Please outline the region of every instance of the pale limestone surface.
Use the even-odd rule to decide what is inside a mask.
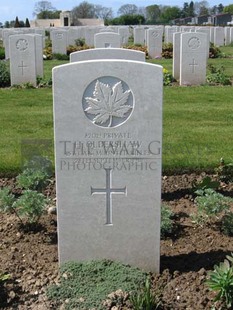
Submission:
[[[146,35],[147,41],[146,39],[148,51],[149,58],[150,57],[152,58],[161,57],[162,51],[162,46],[163,30],[160,28],[154,28],[146,30]]]
[[[31,34],[35,39],[35,52],[36,70],[36,76],[44,77],[43,59],[43,36],[39,34]]]
[[[128,44],[129,36],[130,36],[129,27],[127,26],[123,26],[118,28],[118,33],[120,34],[121,38],[121,46],[123,46]]]
[[[113,32],[101,32],[94,35],[94,47],[97,48],[120,48],[121,46],[121,38],[120,34]]]
[[[59,30],[57,29],[51,32],[52,48],[52,53],[66,54],[66,50],[68,43],[67,45],[68,35],[67,37],[68,32],[64,30]]]
[[[206,77],[206,69],[207,61],[206,52],[207,38],[206,34],[202,33],[195,33],[189,32],[191,33],[181,33],[181,43],[180,66],[180,85],[197,85],[205,83]]]
[[[162,128],[162,98],[163,80],[162,67],[155,65],[141,62],[118,60],[96,60],[92,61],[78,62],[53,68],[54,123],[55,137],[56,171],[59,260],[60,264],[69,260],[84,261],[98,259],[110,259],[142,268],[147,271],[159,272],[160,248],[160,212],[161,190],[161,150]]]
[[[178,26],[165,26],[165,43],[173,43],[173,34],[180,31],[180,27]]]
[[[92,49],[81,51],[75,52],[70,54],[70,62],[83,61],[87,60],[104,59],[119,59],[130,60],[141,61],[145,62],[145,54],[144,52],[126,49],[120,48],[107,48],[109,49],[103,48],[101,48],[96,49]]]
[[[145,36],[145,31],[146,31],[144,27],[140,26],[142,27],[137,26],[139,27],[135,27],[134,30],[134,44],[138,44],[145,45],[146,35]]]
[[[19,35],[11,35],[9,38],[9,42],[10,50],[9,48],[10,63],[11,85],[25,83],[29,82],[35,86],[36,86],[36,46],[36,35],[25,34]]]
[[[217,46],[223,46],[224,44],[224,27],[214,27],[214,44]]]
[[[173,77],[177,80],[181,79],[180,78],[180,52],[181,36],[181,32],[178,32],[173,34]]]
[[[206,51],[206,55],[207,59],[209,58],[209,54],[210,40],[210,28],[208,27],[197,27],[196,30],[196,32],[205,33],[207,37]]]

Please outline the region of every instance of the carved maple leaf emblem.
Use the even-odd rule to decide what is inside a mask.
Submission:
[[[93,120],[94,123],[98,123],[103,124],[109,121],[108,128],[112,126],[113,117],[124,118],[126,113],[133,107],[126,104],[128,100],[129,95],[131,91],[130,90],[124,91],[122,86],[121,81],[117,83],[112,87],[97,80],[93,94],[94,97],[86,97],[85,99],[89,106],[85,110],[85,112],[96,115]]]

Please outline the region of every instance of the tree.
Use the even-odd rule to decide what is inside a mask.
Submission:
[[[113,12],[112,8],[102,7],[104,6],[99,5],[95,5],[94,8],[94,13],[96,18],[105,19],[103,20],[108,20],[113,18]]]
[[[222,13],[224,9],[224,7],[222,3],[220,3],[217,8],[218,9],[218,13]]]
[[[37,19],[59,19],[60,15],[61,10],[60,12],[60,10],[50,11],[46,11],[48,10],[41,12],[38,14],[37,15]]]
[[[119,8],[118,13],[118,15],[130,15],[137,14],[138,12],[138,7],[136,5],[132,4],[126,4],[124,5],[123,5]]]
[[[194,3],[192,0],[189,5],[189,15],[190,17],[194,17],[195,16],[194,7]]]
[[[146,7],[146,13],[147,21],[148,23],[152,23],[152,24],[159,21],[159,20],[161,13],[160,8],[159,6],[155,4],[156,5],[151,5]]]
[[[233,4],[231,4],[229,5],[224,7],[223,11],[224,13],[228,13],[233,14]]]
[[[189,15],[189,6],[188,2],[184,2],[183,7],[181,12],[181,16],[182,18],[190,16]]]
[[[119,17],[115,18],[110,21],[109,20],[109,24],[114,25],[140,25],[145,23],[145,17],[142,15],[136,14],[132,14],[134,15],[122,15]]]
[[[182,18],[187,17],[193,17],[195,16],[195,12],[194,8],[195,6],[193,1],[189,2],[191,3],[185,2],[184,1],[183,7],[180,13]]]
[[[19,28],[20,26],[19,19],[18,21],[18,16],[16,16],[15,23],[14,24],[14,28]]]
[[[30,25],[28,18],[26,18],[25,27],[28,27],[29,29]]]
[[[195,2],[194,6],[196,15],[199,16],[204,15],[208,15],[209,13],[209,4],[208,2],[204,0],[205,1]]]
[[[56,8],[53,7],[51,3],[52,2],[46,1],[38,1],[40,2],[36,2],[35,5],[33,15],[37,17],[39,19],[46,19],[50,18],[50,13],[56,11]]]
[[[72,9],[71,13],[72,17],[73,25],[78,25],[80,24],[79,19],[82,18],[95,18],[95,7],[94,5],[87,2],[88,1],[83,1],[77,6]]]
[[[164,23],[170,23],[170,21],[180,17],[181,12],[179,8],[175,6],[171,7],[172,6],[166,6],[162,12],[161,17],[161,22]]]

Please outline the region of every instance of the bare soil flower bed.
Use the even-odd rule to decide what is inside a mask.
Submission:
[[[161,271],[159,275],[151,274],[153,292],[161,293],[162,301],[162,309],[183,309],[188,310],[211,309],[215,293],[209,291],[205,283],[208,271],[213,269],[214,265],[223,261],[233,250],[233,238],[222,234],[218,221],[203,227],[195,225],[189,216],[195,211],[194,198],[190,190],[192,181],[201,176],[194,174],[184,174],[175,176],[163,176],[162,197],[163,202],[169,206],[174,213],[175,229],[171,236],[161,241]],[[47,299],[45,291],[48,285],[59,282],[57,243],[57,226],[56,215],[44,215],[37,226],[30,230],[25,229],[14,214],[9,215],[0,213],[0,271],[11,275],[4,285],[4,290],[0,291],[0,309],[38,310],[57,309],[56,305]],[[233,185],[221,184],[221,191],[225,196],[233,197]],[[1,178],[0,187],[10,185],[17,192],[14,179],[7,179]],[[55,199],[55,188],[54,183],[46,189],[46,194]],[[119,309],[127,309],[122,305]]]

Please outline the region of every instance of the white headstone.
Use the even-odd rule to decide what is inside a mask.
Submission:
[[[102,32],[94,35],[94,44],[95,48],[120,48],[121,46],[121,38],[120,34],[113,32]]]
[[[231,27],[230,32],[230,41],[232,44],[233,40],[233,27]]]
[[[196,31],[197,32],[201,33],[205,33],[207,37],[207,43],[206,47],[207,47],[206,51],[206,55],[207,59],[209,58],[209,54],[210,40],[210,29],[207,27],[199,27],[201,28],[197,28]]]
[[[145,31],[146,31],[144,27],[135,27],[134,30],[134,44],[138,44],[145,45]]]
[[[103,48],[99,48],[97,49],[92,49],[74,52],[70,54],[70,62],[84,61],[88,60],[103,59],[120,59],[129,60],[140,61],[145,62],[145,53],[140,51],[133,50],[120,48],[108,48],[110,49]]]
[[[9,37],[10,53],[10,65],[11,85],[20,84],[29,82],[35,86],[36,86],[36,78],[37,74],[36,69],[36,36],[32,35],[13,35]]]
[[[51,32],[52,48],[52,53],[55,54],[57,53],[62,54],[66,54],[67,42],[67,31],[63,30],[55,30]]]
[[[56,170],[59,252],[59,262],[72,261],[83,261],[97,259],[110,259],[142,268],[148,271],[159,272],[160,247],[160,210],[161,188],[161,148],[162,126],[162,90],[163,78],[162,67],[155,65],[141,62],[118,60],[96,60],[68,64],[53,69]]]
[[[35,39],[35,51],[36,69],[36,76],[38,76],[43,77],[44,73],[43,66],[43,36],[39,34],[32,34],[32,35]]]
[[[153,28],[155,29],[149,29],[146,31],[147,39],[147,43],[148,53],[149,57],[154,58],[161,57],[162,51],[162,43],[163,33],[162,29],[158,28]]]
[[[224,34],[225,40],[224,41],[225,45],[229,45],[231,42],[230,34],[231,28],[232,27],[225,27],[224,30]]]
[[[100,28],[101,27],[85,27],[85,41],[87,45],[91,47],[94,46],[94,35],[99,32]]]
[[[176,26],[165,26],[165,43],[173,43],[173,34],[180,31],[180,27]]]
[[[181,79],[180,78],[180,57],[181,39],[181,32],[178,32],[173,34],[173,77],[177,80]]]
[[[5,49],[5,59],[9,59],[10,58],[9,47],[9,38],[11,35],[15,35],[19,33],[18,32],[14,30],[8,29],[3,29],[3,45]]]
[[[211,26],[210,29],[210,42],[213,43],[214,43],[214,31],[215,27]]]
[[[129,29],[128,25],[127,27],[119,27],[118,32],[120,34],[121,38],[121,46],[128,45],[129,35],[130,37]]]
[[[224,28],[222,27],[214,27],[214,45],[219,46],[223,46],[224,44]]]
[[[206,34],[202,33],[181,33],[181,45],[180,68],[180,85],[196,85],[200,84],[205,83],[206,77],[206,67],[207,63],[206,52],[207,38]]]
[[[82,39],[84,38],[85,40],[85,32],[86,27],[85,26],[82,26],[78,27],[73,27],[69,29],[68,28],[67,35],[67,46],[70,45],[75,45],[75,41],[78,39]],[[56,29],[59,30],[61,29]],[[63,30],[65,30],[64,28]]]

